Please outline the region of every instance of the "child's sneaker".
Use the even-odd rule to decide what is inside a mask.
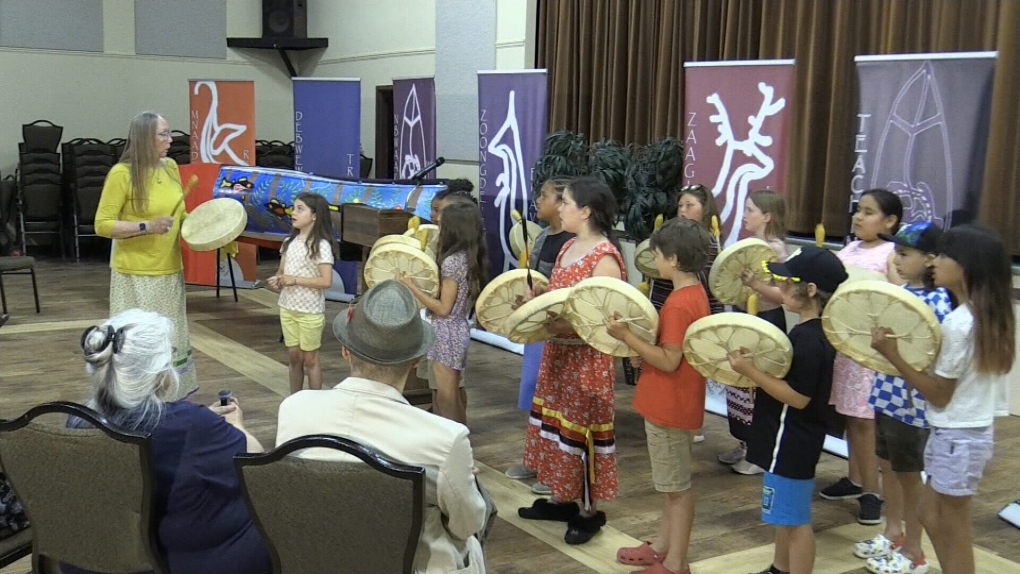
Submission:
[[[857,499],[863,494],[863,490],[862,486],[854,484],[848,477],[842,477],[841,479],[825,488],[821,490],[819,494],[823,499],[830,500]]]
[[[874,574],[926,574],[930,568],[923,555],[913,561],[898,551],[884,557],[876,558],[869,558],[866,562],[866,567],[868,571]]]
[[[742,442],[735,448],[728,452],[718,455],[719,462],[731,466],[743,460],[746,455],[746,445]]]
[[[885,557],[901,547],[904,541],[902,534],[897,540],[892,541],[885,537],[883,533],[879,533],[874,538],[859,541],[855,544],[854,555],[860,558],[872,558]]]
[[[857,521],[861,524],[868,525],[876,525],[882,523],[882,508],[883,502],[876,494],[870,493],[865,493],[858,498],[860,507]]]

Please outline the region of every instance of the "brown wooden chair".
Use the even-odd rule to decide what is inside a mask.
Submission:
[[[149,435],[118,431],[95,411],[74,403],[56,402],[36,406],[16,419],[0,422],[0,454],[6,474],[31,523],[33,572],[52,572],[58,562],[97,572],[140,572],[169,573],[168,567],[158,549],[156,512],[152,505],[153,477]],[[67,428],[68,417],[76,417],[96,428],[87,429]],[[35,420],[47,414],[53,419],[46,423]]]
[[[423,528],[425,496],[425,468],[397,463],[368,447],[346,438],[328,435],[311,435],[289,441],[266,454],[238,454],[235,459],[245,498],[255,523],[269,547],[275,574],[333,574],[341,571],[368,574],[412,573],[416,550]],[[327,449],[351,455],[350,461],[308,459],[288,455],[307,448]]]

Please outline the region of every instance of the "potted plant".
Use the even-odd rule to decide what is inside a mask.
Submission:
[[[542,155],[535,164],[532,177],[533,189],[536,193],[545,181],[556,176],[573,177],[588,174],[588,145],[584,135],[564,130],[560,130],[547,135],[545,141]]]
[[[588,156],[588,174],[601,180],[609,186],[613,193],[622,212],[627,196],[626,175],[633,151],[633,145],[624,145],[617,141],[604,138],[592,144],[589,149]]]
[[[625,175],[627,193],[623,208],[624,227],[630,238],[636,242],[640,242],[649,237],[653,231],[654,221],[657,215],[663,214],[667,219],[675,215],[678,189],[683,167],[683,145],[677,138],[667,137],[634,152]]]

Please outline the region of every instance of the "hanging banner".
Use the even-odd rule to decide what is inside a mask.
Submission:
[[[393,171],[395,179],[408,179],[436,159],[436,127],[435,84],[433,78],[419,78],[415,79],[393,79],[394,115],[394,146]]]
[[[511,214],[515,210],[529,219],[534,219],[532,204],[532,170],[542,152],[547,126],[547,78],[546,69],[514,71],[478,71],[479,116],[479,198],[486,235],[490,263],[489,274],[493,276],[518,266],[509,244],[509,232],[514,223]]]
[[[785,195],[787,180],[787,165],[795,75],[794,60],[765,60],[761,61],[685,62],[684,184],[704,184],[712,189],[720,215],[721,239],[726,247],[749,234],[743,231],[743,212],[748,193],[760,189],[771,189]]]
[[[255,164],[255,98],[254,81],[189,80],[191,163],[209,163],[247,166]]]
[[[190,166],[181,166],[181,174],[186,182],[193,174],[199,178],[199,182],[187,199],[186,206],[189,212],[212,197],[213,184],[220,165],[250,166],[255,164],[255,90],[253,81],[213,80],[189,80],[189,122],[191,153]],[[221,279],[221,285],[230,286],[230,266],[234,267],[235,283],[240,287],[252,287],[256,280],[256,247],[240,244],[234,257],[223,257],[217,262],[216,252],[193,252],[182,239],[182,256],[186,283],[207,286],[215,286],[217,274]]]
[[[904,222],[933,221],[944,228],[976,221],[983,180],[996,52],[858,56],[856,62],[859,107],[854,132],[854,161],[851,177],[851,208],[855,209],[861,193],[867,189],[882,188],[898,193],[904,205]]]
[[[333,178],[356,179],[360,177],[361,79],[293,78],[294,114],[295,169],[306,173]]]

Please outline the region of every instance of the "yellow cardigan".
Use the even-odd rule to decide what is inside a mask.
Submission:
[[[134,207],[129,164],[117,163],[107,175],[95,218],[96,234],[110,238],[115,221],[141,222],[171,215],[171,211],[184,195],[178,165],[171,159],[164,159],[164,168],[155,170],[149,182],[149,196],[145,210],[137,211]],[[135,275],[166,275],[180,272],[183,268],[179,236],[181,224],[186,216],[183,204],[175,214],[176,222],[167,234],[149,234],[114,240],[110,267],[121,273]]]

